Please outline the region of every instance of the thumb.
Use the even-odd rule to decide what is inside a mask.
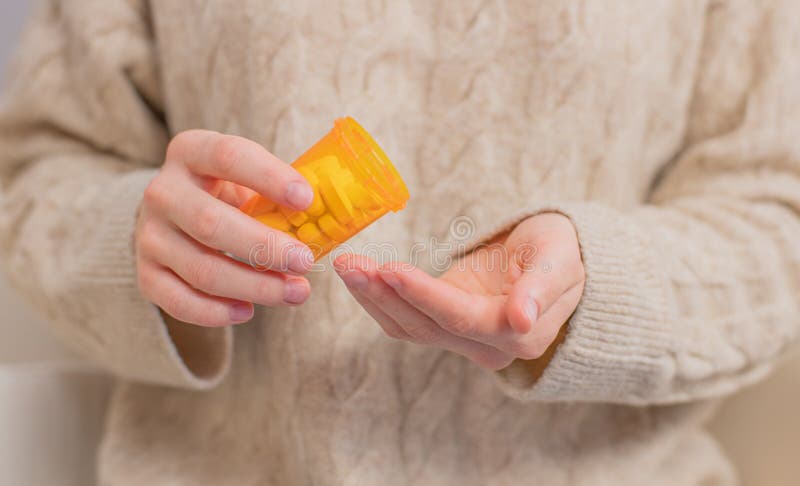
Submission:
[[[526,238],[527,242],[514,245],[513,252],[512,265],[516,267],[512,273],[515,279],[511,287],[506,305],[506,311],[510,326],[514,331],[524,334],[529,332],[534,324],[558,301],[560,297],[582,283],[584,279],[584,271],[576,236],[570,222],[569,231],[549,232]]]

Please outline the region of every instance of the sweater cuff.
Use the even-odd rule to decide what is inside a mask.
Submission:
[[[139,205],[145,188],[155,174],[155,169],[132,172],[120,177],[98,197],[101,218],[92,227],[97,229],[88,247],[81,251],[71,276],[74,281],[67,284],[67,308],[79,305],[82,298],[90,298],[101,305],[92,305],[92,312],[79,312],[84,319],[79,325],[76,335],[66,336],[67,340],[75,342],[83,353],[120,377],[168,385],[202,389],[213,387],[223,378],[230,366],[233,342],[232,328],[192,328],[190,332],[181,332],[178,341],[174,340],[158,308],[146,300],[139,291],[137,283],[134,235]],[[175,326],[188,325],[181,323],[171,323],[173,335]]]
[[[530,364],[518,359],[508,367],[493,373],[502,389],[510,396],[520,400],[559,401],[580,401],[642,403],[668,386],[675,373],[673,333],[667,328],[670,290],[668,282],[659,274],[648,236],[621,213],[598,204],[578,202],[543,206],[520,212],[497,227],[507,230],[526,218],[544,212],[557,212],[569,218],[576,228],[586,275],[584,292],[576,310],[568,322],[565,337],[538,380],[530,373]]]

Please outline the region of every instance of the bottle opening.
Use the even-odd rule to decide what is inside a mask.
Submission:
[[[410,196],[407,187],[389,158],[369,133],[351,117],[337,119],[334,124],[343,148],[348,151],[356,163],[348,163],[352,171],[379,197],[383,200],[392,211],[396,212],[404,208]]]

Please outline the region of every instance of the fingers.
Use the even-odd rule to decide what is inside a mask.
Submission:
[[[524,334],[529,332],[540,316],[544,315],[559,298],[573,288],[582,284],[584,277],[582,264],[574,251],[567,245],[542,245],[536,259],[528,264],[527,268],[522,269],[521,275],[511,288],[506,309],[508,319],[511,326],[517,333]]]
[[[255,191],[244,186],[227,181],[221,180],[216,180],[208,189],[209,194],[232,206],[239,208],[247,201],[257,194]]]
[[[201,130],[191,130],[177,135],[168,146],[164,167],[146,188],[139,211],[135,236],[140,290],[148,299],[179,320],[207,326],[225,325],[249,320],[253,313],[253,302],[266,305],[298,304],[306,300],[310,291],[308,281],[301,277],[268,271],[260,272],[221,253],[226,253],[263,269],[300,274],[307,272],[313,263],[313,255],[307,247],[287,234],[267,227],[239,211],[237,207],[255,191],[287,207],[304,210],[313,200],[313,193],[308,183],[299,173],[255,143],[242,138]]]
[[[284,272],[289,271],[300,274],[307,272],[313,263],[313,255],[308,247],[282,232],[268,227],[249,217],[237,209],[215,198],[200,188],[178,178],[156,179],[150,184],[145,192],[145,203],[197,241],[210,248],[228,253],[242,260],[257,263],[259,267]],[[252,261],[254,257],[259,257],[257,262]]]
[[[304,302],[310,294],[310,286],[305,278],[266,271],[259,271],[245,264],[236,261],[218,252],[205,247],[191,240],[175,228],[168,227],[141,240],[139,244],[146,254],[151,255],[155,262],[174,271],[180,278],[194,288],[207,294],[270,306],[281,305],[295,305]]]
[[[242,137],[227,135],[205,130],[189,130],[176,135],[167,149],[167,160],[180,159],[192,173],[233,182],[250,188],[281,205],[301,210],[307,209],[313,199],[313,192],[307,181],[293,168],[273,155],[257,143]]]
[[[533,328],[536,332],[530,332],[519,337],[516,349],[525,349],[527,354],[533,358],[537,358],[544,353],[556,337],[564,324],[568,321],[579,302],[583,291],[583,283],[572,287],[556,299],[536,321]]]
[[[455,335],[442,328],[428,316],[424,314],[397,295],[378,275],[377,265],[370,259],[353,255],[343,255],[334,262],[335,268],[356,299],[379,324],[390,337],[406,340],[420,344],[437,346],[460,354],[486,368],[499,369],[508,365],[511,358],[493,347]],[[344,263],[343,259],[349,260]]]
[[[447,333],[426,316],[406,303],[395,294],[393,290],[380,280],[377,276],[377,265],[370,258],[354,256],[350,269],[340,275],[345,283],[352,292],[357,292],[398,322],[408,336],[417,342],[434,345],[447,340]]]
[[[505,334],[509,330],[504,308],[505,296],[489,296],[472,294],[460,289],[445,281],[437,279],[410,265],[400,265],[394,264],[380,268],[379,277],[402,298],[428,316],[444,329],[456,335],[468,338],[482,340],[486,338]]]
[[[197,325],[218,327],[245,322],[252,318],[254,311],[253,305],[250,303],[210,296],[190,287],[167,268],[159,266],[152,262],[140,261],[138,267],[138,281],[140,290],[146,298],[171,316],[181,321]]]
[[[392,318],[387,314],[377,305],[361,293],[360,289],[368,287],[368,278],[360,271],[346,271],[339,274],[342,279],[355,299],[373,318],[387,335],[392,338],[397,339],[411,340],[411,336]]]
[[[334,262],[337,270],[356,298],[391,336],[403,336],[396,327],[404,331],[410,341],[434,345],[460,353],[479,363],[484,359],[484,367],[503,367],[516,358],[529,360],[541,357],[556,341],[559,331],[575,310],[582,295],[585,276],[575,229],[570,220],[560,214],[548,213],[533,217],[520,224],[500,243],[507,255],[511,251],[511,268],[499,267],[485,255],[472,255],[474,267],[467,270],[453,266],[442,278],[434,278],[412,266],[395,264],[378,268],[370,259],[344,254]]]

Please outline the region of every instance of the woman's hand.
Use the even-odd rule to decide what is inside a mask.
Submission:
[[[574,311],[582,295],[585,276],[575,229],[569,219],[557,213],[544,213],[528,218],[507,234],[459,259],[439,278],[434,278],[408,264],[390,264],[379,267],[371,259],[353,254],[342,255],[335,260],[334,266],[354,297],[372,316],[390,337],[443,348],[459,353],[486,368],[501,369],[517,358],[529,360],[541,357],[558,336],[560,329]]]
[[[143,295],[171,316],[181,321],[206,326],[219,326],[248,321],[253,315],[253,303],[272,306],[299,304],[306,300],[310,292],[308,281],[299,275],[309,271],[314,258],[307,246],[279,231],[270,229],[237,209],[240,204],[257,192],[282,205],[297,209],[306,209],[314,197],[311,188],[300,174],[256,143],[246,139],[203,130],[191,130],[179,134],[170,142],[162,169],[145,190],[135,233],[138,284]],[[255,247],[259,249],[261,259],[269,263],[258,269],[229,257],[226,253],[244,261],[249,260]]]

